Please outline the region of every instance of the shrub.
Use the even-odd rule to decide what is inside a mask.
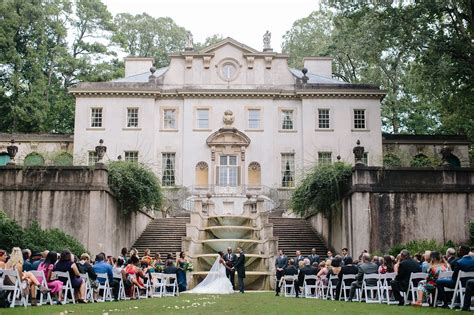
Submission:
[[[71,250],[77,256],[87,251],[81,243],[71,236],[58,229],[42,229],[37,221],[33,221],[28,228],[23,229],[17,222],[7,217],[7,216],[4,212],[0,211],[0,248],[10,250],[14,247],[27,248],[33,251],[42,251],[46,249],[59,252],[65,249]]]
[[[334,210],[339,208],[342,197],[349,191],[352,169],[350,165],[339,162],[328,165],[316,165],[307,173],[301,182],[296,188],[291,197],[290,204],[293,211],[301,215],[315,214],[320,212],[327,216]]]
[[[61,152],[57,154],[56,154],[52,157],[53,165],[58,166],[72,166],[73,164],[73,156],[70,154],[66,152]]]
[[[392,153],[388,153],[384,155],[383,160],[383,165],[386,167],[400,167],[402,164],[400,157]]]
[[[455,246],[451,241],[443,245],[433,240],[415,240],[404,244],[398,244],[389,249],[389,255],[397,256],[403,249],[407,249],[410,253],[412,255],[425,252],[427,250],[435,251],[439,251],[440,253],[444,254],[449,247],[453,247]]]
[[[108,167],[109,173],[109,184],[117,199],[121,209],[124,214],[137,211],[144,208],[152,210],[159,210],[163,201],[163,197],[158,178],[151,170],[144,166],[135,162],[116,161],[109,163]]]

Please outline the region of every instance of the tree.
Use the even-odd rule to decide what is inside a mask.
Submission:
[[[114,22],[117,27],[112,37],[112,41],[117,44],[127,53],[134,56],[151,57],[155,57],[155,67],[163,67],[169,64],[168,54],[174,52],[182,50],[184,48],[186,37],[186,29],[177,25],[170,17],[163,17],[155,18],[145,13],[134,15],[126,13],[121,13],[114,17]]]
[[[194,44],[194,49],[195,51],[199,51],[205,48],[215,44],[223,40],[223,36],[220,34],[214,34],[214,35],[207,37],[206,37],[205,41],[201,43],[199,42]]]

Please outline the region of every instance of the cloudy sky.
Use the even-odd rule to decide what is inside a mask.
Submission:
[[[272,46],[275,51],[281,51],[282,36],[290,29],[294,21],[307,16],[318,7],[318,0],[199,0],[102,0],[107,6],[110,12],[114,14],[125,12],[136,14],[145,12],[155,17],[169,16],[179,25],[184,27],[193,33],[195,42],[204,41],[206,37],[215,34],[221,34],[225,37],[229,36],[256,49],[261,50],[263,46],[262,37],[267,29],[272,33]]]

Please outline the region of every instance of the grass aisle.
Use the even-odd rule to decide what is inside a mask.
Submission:
[[[11,309],[0,309],[0,314],[62,314],[66,315],[95,314],[168,314],[184,313],[189,314],[204,314],[208,315],[221,313],[226,314],[305,314],[323,313],[352,314],[460,314],[452,310],[428,308],[414,308],[410,306],[403,307],[361,303],[355,302],[350,303],[331,301],[324,301],[312,299],[302,299],[275,297],[273,292],[255,293],[249,292],[244,294],[222,295],[192,295],[184,294],[176,298],[157,298],[134,301],[112,302],[83,305],[52,306],[30,307],[26,309],[18,307]]]

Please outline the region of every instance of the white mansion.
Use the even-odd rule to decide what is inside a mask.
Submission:
[[[328,163],[339,159],[353,164],[352,150],[358,139],[365,148],[368,165],[382,165],[382,144],[380,102],[386,93],[375,86],[344,83],[332,78],[332,59],[325,57],[310,57],[303,59],[307,73],[287,67],[288,55],[276,53],[269,49],[258,51],[231,38],[227,38],[198,52],[191,49],[171,55],[169,67],[154,69],[152,58],[125,57],[125,77],[111,82],[81,83],[71,90],[76,99],[74,146],[74,164],[87,164],[96,162],[94,148],[102,138],[107,148],[106,159],[115,160],[120,157],[126,160],[137,160],[152,167],[162,177],[162,186],[202,186],[215,185],[221,187],[258,186],[263,185],[276,188],[293,187],[305,168],[317,162]]]

